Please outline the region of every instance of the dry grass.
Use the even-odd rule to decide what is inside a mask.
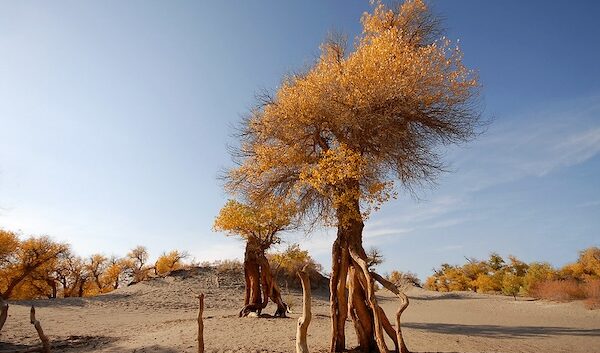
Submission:
[[[586,306],[590,309],[600,309],[600,279],[594,279],[588,281],[584,284],[584,288],[586,297],[585,302]]]
[[[242,272],[244,268],[242,262],[238,260],[223,260],[219,261],[215,261],[212,265],[216,267],[218,274],[229,272]]]
[[[600,309],[600,280],[596,279],[583,282],[579,282],[575,280],[552,280],[542,282],[536,285],[532,292],[532,296],[541,299],[563,302],[566,301],[585,299],[586,306],[591,309]]]

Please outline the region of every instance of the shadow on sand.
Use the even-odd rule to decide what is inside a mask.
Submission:
[[[20,300],[16,301],[9,301],[9,305],[16,305],[42,307],[67,306],[82,307],[87,303],[100,302],[105,302],[125,299],[131,296],[130,294],[112,293],[109,293],[91,297],[73,297],[49,299]]]
[[[116,339],[112,337],[98,336],[70,336],[65,338],[60,338],[50,337],[51,343],[51,351],[55,353],[58,352],[67,352],[74,351],[85,352],[92,351],[97,348],[105,347],[114,343]],[[4,342],[0,342],[0,351],[18,351],[41,345],[38,343],[27,345],[18,343]]]
[[[486,297],[482,297],[466,295],[458,293],[447,293],[443,294],[434,296],[429,296],[409,295],[410,299],[427,301],[434,300],[447,300],[451,299],[456,300],[464,300],[469,299],[467,300],[482,299]]]
[[[600,337],[600,329],[592,329],[561,327],[539,326],[510,326],[488,325],[468,325],[456,324],[434,323],[404,323],[403,328],[417,329],[435,333],[448,334],[458,334],[474,336],[500,338],[517,338],[540,337],[547,337],[560,335],[569,336],[596,336]]]

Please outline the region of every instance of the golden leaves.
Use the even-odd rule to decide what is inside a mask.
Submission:
[[[362,16],[363,31],[353,51],[347,54],[344,40],[332,39],[322,44],[320,57],[308,71],[286,78],[273,97],[255,111],[245,127],[242,144],[243,156],[241,165],[230,172],[227,186],[229,191],[261,199],[273,195],[296,202],[301,213],[313,208],[318,217],[332,218],[339,217],[337,210],[360,203],[366,210],[354,212],[365,218],[371,210],[395,195],[393,188],[395,179],[400,179],[403,185],[433,178],[439,169],[435,144],[467,140],[471,135],[479,113],[470,106],[479,89],[476,73],[463,66],[461,49],[440,34],[438,19],[432,15],[423,0],[409,0],[396,9],[389,9],[377,1],[373,11]]]
[[[176,250],[173,250],[167,253],[163,253],[157,260],[155,264],[155,269],[158,274],[165,274],[178,269],[182,268],[183,266],[182,260],[189,256],[187,253]]]
[[[214,229],[218,231],[223,231],[230,235],[240,236],[245,239],[254,238],[260,241],[265,241],[271,244],[279,241],[276,233],[287,229],[290,225],[295,214],[296,210],[295,205],[286,203],[283,199],[273,197],[262,201],[258,204],[246,204],[233,200],[228,200],[221,210],[214,223]]]
[[[327,150],[315,165],[308,165],[300,172],[300,181],[308,184],[323,194],[328,194],[331,189],[337,189],[341,188],[351,180],[356,181],[361,180],[365,171],[366,164],[362,157],[357,153],[349,149],[343,145],[336,148]]]

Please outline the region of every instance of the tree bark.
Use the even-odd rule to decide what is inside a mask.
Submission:
[[[8,300],[12,294],[13,291],[19,283],[27,277],[32,270],[27,269],[19,276],[12,279],[9,283],[5,292],[0,295],[3,299]],[[36,268],[38,267],[37,265]]]
[[[384,340],[386,334],[391,338],[396,347],[396,351],[408,352],[402,339],[400,327],[395,331],[383,310],[379,307],[375,293],[374,283],[375,277],[369,270],[367,262],[367,256],[362,245],[362,233],[364,225],[360,217],[360,206],[357,199],[353,204],[341,206],[337,209],[338,221],[338,229],[337,236],[332,249],[332,273],[330,281],[330,287],[332,334],[330,352],[343,352],[345,348],[345,339],[344,332],[346,317],[350,315],[359,343],[359,350],[363,352],[376,351],[382,353],[388,353],[388,348]],[[406,305],[402,307],[402,312],[408,304],[407,297],[399,291],[399,299],[406,298]],[[397,325],[399,325],[401,310],[397,316]]]
[[[48,284],[51,289],[51,295],[48,297],[51,299],[56,299],[57,297],[57,284],[56,280],[52,279],[46,279],[46,283]]]
[[[303,309],[302,316],[298,320],[298,324],[296,338],[296,353],[309,353],[307,341],[307,331],[312,317],[311,308],[311,290],[309,277],[306,270],[307,266],[303,266],[305,267],[297,274],[300,278],[302,283],[303,295]]]
[[[330,280],[330,306],[332,325],[332,331],[331,352],[341,352],[345,350],[345,322],[347,318],[348,308],[348,300],[346,294],[346,279],[348,271],[348,260],[349,256],[347,248],[347,240],[343,237],[343,233],[338,228],[338,236],[333,245],[332,252],[332,274]]]
[[[257,239],[251,238],[247,241],[244,260],[244,273],[246,286],[244,306],[240,311],[239,316],[244,317],[253,312],[260,316],[262,310],[267,306],[269,298],[277,305],[277,309],[274,315],[276,317],[286,317],[287,305],[283,302],[280,290],[272,274],[269,263],[265,255],[265,247],[261,245]]]

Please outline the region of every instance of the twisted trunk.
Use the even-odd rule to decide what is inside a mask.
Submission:
[[[286,317],[287,305],[283,302],[280,289],[273,277],[268,261],[265,255],[265,249],[257,239],[251,238],[247,240],[244,262],[244,272],[246,287],[244,306],[238,315],[241,317],[247,316],[252,312],[260,315],[262,310],[266,307],[270,298],[277,306],[277,309],[274,315],[276,317]]]
[[[28,270],[23,271],[23,273],[9,281],[8,285],[4,293],[1,293],[0,295],[3,299],[7,300],[11,297],[12,293],[19,283],[25,279],[29,274],[29,273],[33,271],[28,269]]]
[[[332,330],[331,352],[340,352],[345,351],[345,322],[348,315],[352,321],[358,339],[360,351],[387,353],[388,349],[385,342],[386,333],[395,344],[395,351],[409,352],[401,339],[400,327],[395,330],[383,311],[378,305],[374,287],[374,280],[380,280],[381,276],[374,277],[367,266],[367,256],[362,245],[362,233],[364,225],[360,217],[360,208],[358,200],[350,205],[342,206],[337,209],[338,219],[338,227],[337,236],[332,249],[332,273],[330,281],[330,290]],[[400,323],[400,312],[397,317],[397,325]],[[407,300],[402,312],[409,303]]]

